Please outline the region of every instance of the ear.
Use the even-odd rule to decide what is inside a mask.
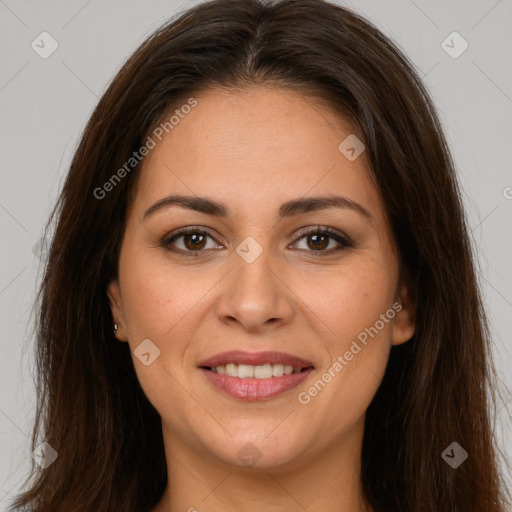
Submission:
[[[415,330],[415,302],[412,291],[412,287],[404,282],[401,283],[393,307],[396,312],[393,323],[392,332],[392,345],[400,345],[410,340],[414,334]]]
[[[120,341],[127,341],[126,334],[126,325],[123,312],[121,296],[119,284],[117,279],[111,279],[107,288],[107,294],[109,301],[113,320],[118,326],[117,332],[115,333],[115,337]]]

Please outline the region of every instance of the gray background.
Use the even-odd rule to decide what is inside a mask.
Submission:
[[[198,2],[97,0],[45,1],[0,0],[1,75],[0,79],[1,139],[2,149],[0,202],[1,265],[0,272],[0,512],[4,510],[24,478],[31,457],[29,439],[34,410],[33,363],[30,314],[40,270],[35,244],[40,240],[42,229],[62,183],[79,136],[98,99],[123,62],[149,34],[176,12]],[[510,266],[512,259],[512,180],[510,165],[512,153],[512,30],[512,0],[380,0],[355,0],[344,3],[370,19],[405,51],[422,75],[439,110],[458,169],[480,266],[479,275],[488,309],[493,335],[496,366],[503,383],[503,394],[498,404],[498,429],[502,448],[511,460],[512,369],[510,332],[512,328],[512,288]],[[49,58],[43,60],[30,46],[42,31],[48,31],[60,46]],[[442,49],[441,42],[456,30],[470,45],[460,57],[453,59]],[[448,39],[448,44],[460,49],[459,42]]]

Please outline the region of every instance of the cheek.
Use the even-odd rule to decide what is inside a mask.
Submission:
[[[154,267],[149,271],[139,266],[136,270],[130,272],[130,276],[126,281],[126,286],[123,292],[123,300],[128,327],[130,333],[148,336],[147,331],[157,338],[161,338],[167,333],[172,330],[185,315],[192,310],[200,291],[196,280],[184,282],[178,275],[171,278],[168,269]]]
[[[367,264],[360,267],[354,265],[349,271],[340,273],[328,280],[321,280],[323,293],[318,281],[315,289],[316,296],[310,296],[307,303],[313,311],[329,328],[322,340],[329,357],[309,388],[303,389],[298,401],[304,405],[304,419],[311,427],[324,430],[334,437],[352,428],[364,415],[379,386],[387,365],[391,343],[390,339],[393,311],[386,317],[387,321],[380,319],[392,307],[395,285],[393,268]]]
[[[323,344],[329,354],[330,359],[320,373],[319,378],[326,372],[325,379],[330,382],[322,392],[324,403],[337,414],[349,404],[353,413],[363,413],[376,391],[387,364],[391,346],[392,308],[396,283],[395,267],[384,260],[365,259],[361,258],[360,262],[348,264],[337,272],[330,274],[329,279],[322,278],[312,279],[307,285],[308,294],[304,296],[304,301],[328,329],[324,328]],[[381,315],[386,316],[384,322]]]
[[[179,284],[170,280],[168,269],[153,258],[148,257],[147,249],[139,249],[134,247],[134,242],[128,236],[120,256],[119,271],[124,315],[127,326],[128,336],[131,343],[135,343],[137,338],[156,338],[163,332],[172,328],[173,323],[178,315],[180,307],[185,308],[188,295],[181,293]]]
[[[187,338],[185,331],[189,329],[197,312],[201,310],[201,302],[220,278],[215,271],[209,272],[198,270],[182,269],[163,258],[159,248],[149,252],[147,248],[139,250],[130,250],[120,256],[120,272],[123,306],[130,342],[136,343],[138,339],[148,338],[158,340],[162,343],[171,336],[176,341]],[[172,343],[173,348],[179,350],[179,343]]]
[[[303,299],[316,315],[322,319],[329,328],[330,338],[342,340],[355,336],[365,328],[371,325],[391,306],[396,285],[394,272],[392,268],[380,262],[361,261],[356,264],[349,264],[340,267],[338,271],[329,273],[324,276],[318,274],[307,279],[303,283],[305,292]]]

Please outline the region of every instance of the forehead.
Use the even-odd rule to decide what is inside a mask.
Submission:
[[[365,152],[352,162],[340,151],[339,146],[347,137],[356,135],[354,127],[324,101],[289,90],[258,86],[254,86],[241,90],[228,90],[210,89],[193,97],[197,103],[192,109],[183,109],[180,116],[175,116],[172,129],[163,132],[162,138],[144,159],[137,186],[136,203],[142,209],[167,194],[177,193],[211,197],[233,206],[233,211],[268,209],[274,201],[277,207],[284,201],[305,196],[339,193],[365,203],[376,215],[381,207],[377,191],[371,182]]]

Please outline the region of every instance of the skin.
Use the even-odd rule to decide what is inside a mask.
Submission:
[[[406,285],[399,282],[397,252],[379,193],[371,182],[365,153],[351,162],[340,151],[337,145],[356,130],[324,103],[292,91],[256,85],[241,91],[208,90],[195,97],[199,103],[145,158],[133,202],[129,209],[119,262],[119,275],[109,283],[108,294],[119,340],[129,343],[140,385],[161,416],[170,484],[153,512],[198,511],[365,511],[360,484],[360,460],[365,413],[384,374],[391,347],[408,341],[414,333],[413,310]],[[199,362],[218,353],[237,349],[253,352],[280,350],[311,361],[316,369],[299,387],[262,402],[249,402],[229,396],[211,385],[197,366]],[[351,346],[352,341],[398,301],[402,308],[307,405],[299,402],[298,393],[309,389]],[[351,208],[331,208],[280,219],[276,215],[281,204],[295,198],[341,195],[361,204],[371,215],[371,220]],[[160,199],[171,194],[203,196],[224,203],[231,213],[224,218],[173,206],[161,209],[143,219],[145,211]],[[199,256],[180,255],[164,247],[165,236],[189,225],[209,231]],[[355,247],[328,253],[340,244],[330,237],[319,250],[310,237],[299,238],[299,228],[327,226],[350,237]],[[235,250],[248,235],[255,239],[264,252],[249,264]],[[147,338],[160,349],[160,355],[147,367],[132,352]],[[261,458],[249,467],[236,454],[250,441]],[[194,244],[182,237],[174,241],[174,247],[193,253]]]

